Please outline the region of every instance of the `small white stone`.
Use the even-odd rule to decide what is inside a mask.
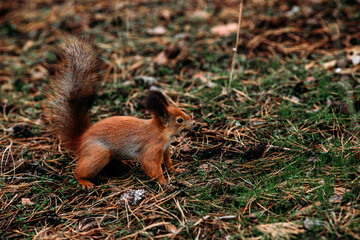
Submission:
[[[355,55],[351,58],[353,65],[356,65],[360,63],[360,55],[358,54],[359,55]]]
[[[337,73],[339,73],[343,70],[340,68],[336,68],[335,71]]]

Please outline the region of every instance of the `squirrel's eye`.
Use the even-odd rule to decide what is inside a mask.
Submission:
[[[177,121],[178,123],[182,123],[184,121],[183,118],[178,118]]]

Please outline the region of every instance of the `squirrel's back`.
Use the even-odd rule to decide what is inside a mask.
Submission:
[[[89,38],[83,37],[65,37],[55,53],[57,58],[55,63],[50,64],[47,66],[51,79],[51,86],[52,92],[49,97],[50,99],[48,108],[49,108],[50,119],[53,125],[53,129],[69,149],[76,150],[78,147],[80,137],[90,126],[90,119],[88,112],[97,94],[97,85],[102,79],[101,69],[104,65],[101,59],[101,52]]]

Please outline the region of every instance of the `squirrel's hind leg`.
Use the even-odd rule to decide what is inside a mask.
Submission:
[[[79,183],[83,189],[90,189],[94,187],[94,184],[87,179],[89,179],[94,177],[107,165],[110,160],[112,153],[109,149],[100,146],[96,144],[89,146],[82,150],[76,167],[76,177]]]

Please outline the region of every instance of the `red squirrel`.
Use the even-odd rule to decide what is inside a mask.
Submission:
[[[147,175],[152,179],[156,179],[161,185],[167,182],[163,175],[161,165],[163,161],[168,172],[175,172],[170,156],[169,146],[174,136],[179,135],[182,131],[192,128],[193,124],[191,117],[179,109],[171,105],[164,95],[159,91],[149,90],[146,95],[145,106],[152,114],[152,119],[143,119],[127,116],[116,116],[103,119],[91,125],[90,121],[89,110],[97,94],[97,86],[103,77],[101,71],[104,65],[101,59],[101,52],[89,38],[83,37],[72,37],[66,36],[58,47],[56,54],[57,60],[47,67],[50,74],[52,92],[49,96],[49,117],[53,124],[52,130],[56,133],[67,148],[75,153],[77,160],[76,171],[76,177],[80,185],[85,189],[90,189],[95,186],[89,180],[97,175],[108,163],[110,159],[131,160],[139,161]]]

